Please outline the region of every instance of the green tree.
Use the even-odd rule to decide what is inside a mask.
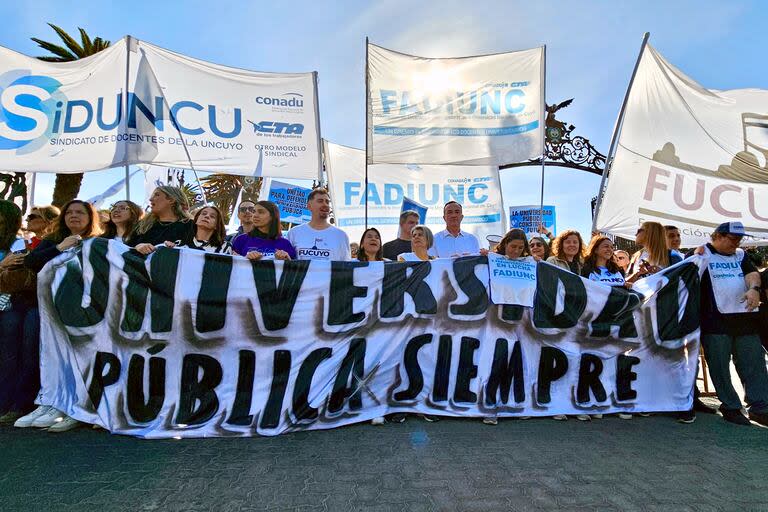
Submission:
[[[48,23],[62,41],[63,45],[52,43],[36,38],[30,38],[40,47],[52,54],[36,57],[40,60],[51,62],[70,62],[96,54],[110,46],[110,42],[99,37],[92,39],[83,28],[78,28],[80,35],[80,43],[65,31],[52,23]],[[80,190],[83,177],[83,173],[57,174],[54,188],[52,204],[60,207],[70,200],[76,198]]]
[[[262,182],[262,178],[253,178],[241,176],[224,174],[212,174],[199,179],[205,191],[207,201],[213,204],[221,210],[226,218],[224,222],[228,222],[228,218],[232,215],[234,206],[241,188],[244,187],[243,198],[254,201],[258,200]]]

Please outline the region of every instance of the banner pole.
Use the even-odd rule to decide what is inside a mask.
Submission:
[[[542,109],[541,113],[542,119],[542,146],[541,169],[541,180],[539,222],[543,227],[543,207],[544,197],[545,177],[546,145],[546,61],[546,45],[543,46],[542,71]]]
[[[317,127],[318,160],[318,181],[320,185],[322,185],[323,171],[322,140],[320,123],[319,110],[318,76],[318,71],[313,71],[313,83],[315,99],[315,119]]]
[[[126,36],[126,61],[125,84],[125,108],[124,115],[126,130],[126,135],[128,131],[129,103],[129,91],[130,60],[132,41],[132,37],[129,35]],[[129,166],[127,162],[128,156],[128,144],[126,140],[124,158],[125,168],[125,181],[126,199],[130,201],[130,181]]]
[[[28,173],[32,175],[31,180],[29,193],[29,197],[28,212],[35,204],[35,197],[36,183],[36,179],[37,173]]]
[[[604,170],[598,192],[592,224],[592,232],[596,231],[598,215],[602,202],[602,198],[605,185],[612,161],[613,156],[621,128],[630,92],[635,78],[645,49],[650,36],[650,32],[646,32],[643,37],[639,53],[625,93],[621,107],[615,123]]]
[[[369,137],[371,137],[369,130],[370,105],[369,82],[369,40],[366,35],[365,44],[365,67],[366,111],[366,143],[365,176],[364,180],[365,182],[364,192],[365,196],[365,229],[368,229],[368,182],[369,184],[368,172]]]

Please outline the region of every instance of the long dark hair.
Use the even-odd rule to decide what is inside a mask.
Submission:
[[[530,249],[527,237],[524,231],[515,227],[509,231],[501,240],[496,248],[495,253],[506,256],[506,247],[508,243],[514,240],[521,240],[525,244],[521,256],[531,256]]]
[[[265,233],[254,227],[249,234],[250,237],[263,238],[273,240],[281,237],[282,233],[279,208],[275,203],[265,200],[255,202],[255,205],[261,206],[267,210],[270,214],[271,218],[267,232]]]
[[[376,228],[367,228],[362,234],[357,252],[357,259],[360,261],[369,261],[364,249],[363,244],[366,234],[371,231],[375,232],[379,238],[380,244],[379,248],[375,256],[375,261],[383,261],[383,246],[380,233]]]
[[[222,245],[226,237],[226,230],[223,219],[223,215],[218,207],[211,205],[204,206],[197,210],[194,216],[193,221],[195,232],[195,238],[197,234],[197,221],[201,213],[206,209],[213,209],[217,215],[216,226],[208,241],[209,245],[218,247]]]
[[[65,221],[68,210],[73,204],[80,204],[86,210],[89,220],[84,232],[80,235],[84,239],[92,238],[99,235],[101,231],[98,211],[93,204],[78,199],[74,199],[65,204],[61,209],[60,215],[54,222],[49,234],[44,238],[58,244],[72,234]]]
[[[16,239],[22,222],[21,212],[18,206],[12,202],[4,200],[0,200],[0,216],[3,220],[3,228],[0,232],[0,250],[4,251],[8,251]]]
[[[610,238],[601,235],[597,235],[592,238],[586,251],[584,266],[585,268],[584,272],[586,273],[587,269],[591,272],[597,269],[597,259],[598,255],[597,252],[600,245],[606,240],[612,242]],[[606,264],[607,270],[612,273],[621,273],[623,276],[624,272],[619,266],[613,255],[608,260]]]
[[[128,207],[130,214],[130,218],[126,225],[125,232],[123,238],[127,240],[131,234],[138,221],[142,219],[144,212],[142,208],[134,202],[127,200],[121,200],[114,203],[110,209],[109,220],[105,223],[103,236],[104,238],[113,239],[117,237],[117,226],[111,219],[111,211],[120,203],[125,203]]]

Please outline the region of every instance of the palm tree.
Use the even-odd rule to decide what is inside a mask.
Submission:
[[[105,49],[110,46],[110,42],[99,37],[92,39],[83,28],[78,28],[81,40],[79,44],[74,38],[59,27],[51,23],[47,23],[63,42],[62,46],[36,38],[31,38],[38,46],[52,54],[36,57],[40,60],[51,62],[69,62],[93,55]],[[54,189],[52,203],[56,206],[61,206],[78,195],[82,183],[83,173],[74,174],[57,174]]]
[[[226,223],[231,214],[240,191],[244,186],[243,194],[243,198],[254,201],[258,199],[262,182],[262,178],[253,178],[241,176],[222,174],[211,174],[200,179],[202,185],[205,191],[208,202],[214,204],[224,213]]]

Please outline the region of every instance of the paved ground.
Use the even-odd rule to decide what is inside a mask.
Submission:
[[[492,428],[470,420],[444,420],[431,425],[418,418],[379,427],[361,425],[320,432],[292,434],[274,438],[144,441],[87,429],[58,434],[0,427],[0,511],[223,510],[282,510],[325,511],[366,510],[506,510],[737,511],[768,510],[768,428],[731,426],[719,417],[700,415],[695,425],[682,425],[662,415],[623,421],[613,417],[590,422],[539,420],[507,420]]]

